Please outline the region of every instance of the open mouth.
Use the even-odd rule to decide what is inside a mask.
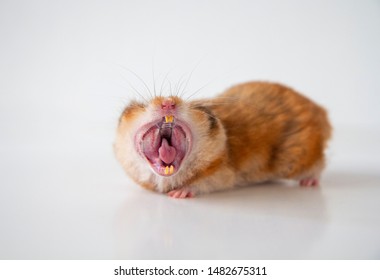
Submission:
[[[191,139],[189,130],[185,124],[175,120],[173,116],[165,116],[159,121],[148,126],[147,130],[142,136],[139,148],[140,152],[148,161],[156,173],[163,176],[170,176],[176,173],[180,168],[183,160],[190,150]]]

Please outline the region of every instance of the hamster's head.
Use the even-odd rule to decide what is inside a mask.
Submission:
[[[132,102],[125,109],[120,118],[115,145],[115,150],[117,158],[129,175],[139,182],[150,180],[152,175],[165,178],[186,177],[196,173],[196,171],[214,160],[222,151],[225,147],[226,137],[222,125],[208,107],[204,106],[199,102],[186,102],[176,96],[170,97],[156,97],[148,103]]]

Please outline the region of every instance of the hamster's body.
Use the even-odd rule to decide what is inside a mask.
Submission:
[[[120,119],[115,146],[115,151],[118,159],[128,174],[138,183],[147,188],[168,194],[173,197],[182,198],[213,191],[275,179],[290,179],[299,180],[301,186],[311,186],[318,185],[318,181],[325,162],[324,151],[332,130],[325,110],[310,100],[291,89],[278,84],[259,82],[252,82],[235,86],[213,99],[209,99],[186,102],[174,96],[168,98],[157,97],[148,104],[133,102],[125,109]]]

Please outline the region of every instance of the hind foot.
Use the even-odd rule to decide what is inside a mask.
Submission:
[[[300,180],[300,182],[299,183],[301,187],[308,187],[312,186],[314,186],[312,187],[319,186],[319,179],[315,178],[307,178]]]

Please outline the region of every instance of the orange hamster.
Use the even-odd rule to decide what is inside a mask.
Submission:
[[[119,121],[114,149],[118,160],[128,175],[137,183],[145,188],[167,194],[175,198],[187,198],[202,194],[270,180],[283,179],[297,180],[301,186],[317,186],[325,163],[324,149],[331,134],[331,128],[326,112],[322,107],[290,88],[279,84],[263,82],[251,82],[234,86],[215,98],[190,101],[186,101],[176,96],[162,97],[155,97],[149,103],[131,102],[124,110]]]

